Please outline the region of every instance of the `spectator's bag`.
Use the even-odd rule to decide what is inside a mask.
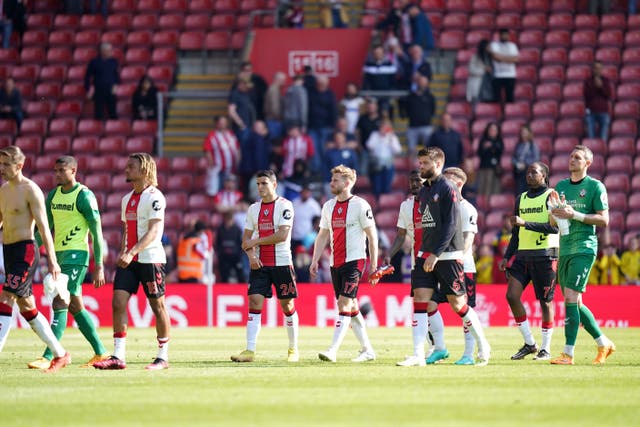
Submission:
[[[482,78],[480,89],[478,97],[480,102],[494,102],[493,83],[493,77],[491,73],[485,72]]]

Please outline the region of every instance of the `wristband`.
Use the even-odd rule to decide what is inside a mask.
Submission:
[[[574,211],[573,218],[575,220],[580,222],[584,222],[585,220],[586,215],[585,214],[580,212]]]

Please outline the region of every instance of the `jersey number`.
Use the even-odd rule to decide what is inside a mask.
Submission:
[[[155,281],[149,281],[151,282],[146,282],[145,285],[147,288],[149,294],[157,294],[158,292],[158,287]]]
[[[280,293],[283,295],[290,295],[295,294],[295,285],[292,283],[284,283],[279,285],[280,287]]]

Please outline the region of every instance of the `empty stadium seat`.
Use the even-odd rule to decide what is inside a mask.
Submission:
[[[127,152],[132,153],[136,152],[140,152],[153,153],[153,138],[149,137],[136,137],[127,139],[126,144]]]
[[[135,120],[132,124],[131,130],[131,134],[135,136],[155,136],[157,129],[157,123],[153,121]]]
[[[129,13],[120,13],[116,14],[110,14],[107,18],[107,20],[104,27],[108,30],[120,30],[127,31],[131,28],[132,24],[133,16]]]
[[[634,139],[629,137],[617,137],[611,138],[608,142],[608,151],[610,155],[627,155],[636,156],[636,149],[634,145]]]
[[[566,81],[583,81],[591,76],[591,66],[584,64],[580,64],[576,65],[569,65],[566,70]]]
[[[152,42],[154,33],[145,29],[144,31],[134,31],[127,34],[126,39],[126,43],[127,47],[144,47],[149,46]]]
[[[599,19],[597,15],[594,15],[581,13],[576,15],[574,21],[575,28],[577,31],[584,30],[595,30],[597,31],[600,25]]]
[[[567,49],[560,47],[553,47],[547,48],[542,52],[541,62],[546,65],[552,65],[554,64],[563,65],[563,66],[567,64]]]
[[[637,120],[640,115],[640,104],[636,101],[630,100],[628,101],[619,101],[614,104],[614,112],[613,117],[616,119],[633,119]]]
[[[94,47],[98,45],[100,41],[100,31],[96,29],[92,29],[90,30],[86,30],[75,33],[74,40],[74,44],[77,46],[89,46]]]
[[[544,43],[546,47],[561,47],[565,48],[570,46],[571,42],[571,38],[569,30],[564,29],[556,29],[550,31],[545,34]]]
[[[23,120],[20,130],[20,134],[23,136],[28,135],[36,135],[40,137],[46,135],[47,127],[47,119],[41,118],[27,118]],[[38,153],[40,149],[38,146]]]
[[[71,148],[74,155],[90,154],[94,154],[97,152],[98,144],[98,136],[80,136],[73,139],[71,144]],[[79,122],[82,123],[82,121]]]
[[[58,135],[73,136],[76,132],[76,122],[75,118],[68,117],[64,118],[56,118],[52,120],[49,124],[49,135]]]
[[[630,176],[633,172],[633,160],[631,156],[625,155],[614,155],[608,157],[606,161],[606,169],[608,173],[612,173],[617,174],[617,173],[626,174]]]
[[[522,29],[526,31],[527,30],[539,30],[543,31],[547,30],[548,26],[548,22],[546,14],[541,13],[528,13],[522,16]],[[528,1],[525,3],[529,3]]]
[[[124,153],[126,149],[125,138],[124,136],[106,136],[108,137],[101,138],[98,142],[98,152],[105,154],[119,154]]]
[[[614,192],[619,192],[628,193],[630,189],[630,177],[622,171],[618,172],[618,171],[609,169],[609,164],[607,164],[607,174],[604,179],[604,183],[607,191]]]
[[[549,15],[549,19],[548,24],[550,30],[563,30],[572,31],[574,28],[574,24],[573,11],[570,13],[553,13]],[[556,0],[553,0],[552,4],[556,3]]]
[[[52,114],[54,110],[52,102],[48,101],[28,101],[25,110],[28,117],[35,118],[49,118]]]
[[[209,13],[213,10],[214,6],[214,0],[190,0],[188,6],[188,13]]]
[[[627,204],[628,194],[621,192],[616,192],[612,190],[605,184],[607,186],[608,196],[608,201],[609,209],[620,212],[626,213],[628,209],[628,202]],[[605,179],[606,182],[606,176]]]
[[[55,30],[50,33],[48,38],[48,42],[51,47],[60,47],[71,46],[74,42],[75,33],[71,30]]]
[[[563,87],[562,92],[562,96],[564,100],[584,100],[583,89],[583,82],[574,82],[572,83],[568,83]]]
[[[201,31],[191,31],[180,34],[178,44],[179,49],[184,50],[202,50],[204,46],[205,34]],[[207,25],[208,23],[208,16],[207,18]]]
[[[82,101],[72,100],[66,100],[57,104],[54,115],[59,118],[64,117],[77,118],[82,112]]]
[[[15,145],[19,147],[25,154],[34,154],[38,155],[41,151],[41,133],[37,133],[33,132],[30,134],[26,134],[22,130],[22,135],[15,139]],[[46,126],[46,122],[40,120],[41,126]],[[24,124],[29,119],[25,119]]]
[[[560,137],[567,136],[571,137],[572,136],[581,137],[584,131],[583,119],[573,118],[566,118],[558,121],[556,125],[556,136]]]
[[[610,137],[629,137],[636,138],[638,132],[636,119],[618,119],[614,120],[611,124]]]
[[[394,192],[392,193],[384,194],[380,195],[380,197],[378,205],[382,207],[386,207],[391,209],[395,208],[399,208],[400,204],[407,198],[404,192]]]
[[[145,75],[146,71],[146,67],[139,65],[129,65],[123,67],[120,72],[120,78],[122,82],[131,83],[138,83],[141,77]]]
[[[612,13],[602,15],[600,24],[601,30],[605,31],[608,30],[625,30],[627,26],[625,15],[622,14]]]
[[[174,66],[177,60],[177,54],[175,48],[157,47],[153,49],[151,57],[151,62],[157,65],[169,65]]]
[[[43,143],[43,154],[69,154],[70,152],[71,144],[70,137],[66,136],[55,136],[46,138]]]
[[[132,24],[132,28],[135,28],[137,30],[155,30],[158,26],[158,15],[151,13],[143,13],[141,14],[136,14],[133,19]]]
[[[461,49],[465,47],[465,33],[461,31],[457,30],[446,30],[440,33],[438,45],[441,49],[446,50],[456,50]]]

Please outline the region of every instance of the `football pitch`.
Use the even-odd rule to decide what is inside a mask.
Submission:
[[[332,328],[302,328],[300,332],[301,363],[286,364],[287,341],[285,329],[263,328],[259,338],[257,362],[249,364],[235,364],[228,357],[244,349],[244,328],[195,328],[173,329],[170,347],[170,370],[146,372],[143,367],[156,356],[155,331],[151,329],[130,329],[127,344],[127,369],[122,371],[101,371],[79,368],[91,355],[90,348],[76,329],[68,329],[62,342],[73,356],[73,364],[56,374],[48,375],[26,368],[26,364],[41,355],[42,346],[30,330],[12,330],[0,358],[0,412],[3,426],[281,426],[415,426],[419,425],[442,426],[631,426],[640,423],[640,329],[608,329],[604,332],[616,343],[618,351],[611,356],[605,366],[591,366],[596,350],[595,345],[584,330],[580,331],[576,352],[576,366],[556,366],[531,360],[512,361],[508,358],[523,344],[516,328],[487,328],[487,336],[493,348],[491,363],[486,367],[452,365],[462,353],[463,342],[461,328],[447,328],[446,335],[451,358],[437,365],[410,368],[396,367],[395,363],[411,352],[411,331],[407,328],[376,328],[369,331],[378,359],[364,364],[354,364],[349,360],[357,355],[358,347],[352,332],[346,337],[335,364],[318,361],[317,352],[327,348],[333,332]],[[556,355],[562,350],[563,330],[556,328],[551,352]],[[101,328],[100,332],[109,352],[113,348],[110,330]]]

